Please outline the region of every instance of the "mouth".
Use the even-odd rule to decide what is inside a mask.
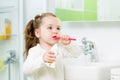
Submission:
[[[60,38],[60,36],[53,36],[52,38],[56,40],[59,40]],[[76,41],[76,38],[68,38],[68,40]]]
[[[61,38],[58,36],[53,36],[52,38],[56,40],[59,40]]]

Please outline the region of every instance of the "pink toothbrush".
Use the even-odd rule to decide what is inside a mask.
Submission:
[[[60,39],[60,36],[53,36],[54,39]],[[72,40],[75,41],[77,39],[73,38],[69,38],[68,40]]]

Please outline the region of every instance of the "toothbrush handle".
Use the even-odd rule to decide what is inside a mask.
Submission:
[[[56,36],[52,38],[56,39],[60,39],[62,37],[58,36]],[[77,39],[73,38],[69,38],[68,40],[76,41],[75,40]]]
[[[77,39],[73,38],[69,38],[68,40],[72,40],[75,41]]]

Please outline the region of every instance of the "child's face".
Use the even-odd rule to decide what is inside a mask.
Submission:
[[[46,43],[52,45],[53,45],[59,41],[55,39],[54,40],[53,36],[60,36],[61,27],[60,22],[60,20],[56,17],[50,16],[46,16],[48,17],[44,17],[42,20],[42,24],[41,24],[39,29],[40,31],[40,43]]]

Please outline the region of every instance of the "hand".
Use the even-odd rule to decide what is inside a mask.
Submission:
[[[56,59],[55,53],[54,53],[50,51],[45,53],[44,52],[43,58],[44,62],[46,62],[51,63],[55,61]]]
[[[69,45],[71,42],[71,40],[69,40],[70,36],[68,35],[61,35],[61,38],[60,39],[62,44],[65,45]]]

